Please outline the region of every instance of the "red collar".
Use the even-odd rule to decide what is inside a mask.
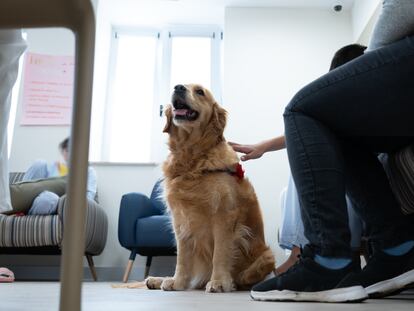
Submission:
[[[224,172],[236,177],[241,180],[244,179],[244,172],[242,165],[239,163],[237,163],[234,168],[234,169],[227,168],[227,169],[208,170],[202,171],[205,173]]]

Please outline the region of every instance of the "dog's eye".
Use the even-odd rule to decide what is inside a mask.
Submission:
[[[196,92],[198,95],[203,96],[205,95],[204,91],[201,89],[197,89]]]

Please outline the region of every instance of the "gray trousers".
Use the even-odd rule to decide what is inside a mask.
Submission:
[[[26,44],[22,38],[20,30],[0,30],[0,213],[6,211],[10,211],[11,207],[9,187],[8,166],[7,128],[8,124],[10,110],[12,89],[17,77],[19,59],[26,48]]]

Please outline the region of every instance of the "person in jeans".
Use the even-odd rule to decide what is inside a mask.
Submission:
[[[308,243],[304,233],[303,223],[300,214],[300,204],[295,184],[290,174],[287,187],[282,191],[281,198],[281,224],[278,233],[278,241],[281,248],[290,252],[288,259],[283,263],[277,267],[275,271],[277,275],[285,272],[297,261],[301,251],[301,247]],[[351,202],[348,197],[346,197],[349,222],[349,226],[351,234],[351,248],[355,257],[358,258],[360,252],[362,228],[363,226],[361,219],[356,215]],[[366,47],[358,44],[350,44],[338,50],[333,57],[329,70],[332,70],[364,54]],[[256,158],[261,157],[265,151],[265,147],[268,142],[260,143],[256,145],[243,145],[229,142],[235,151],[245,153],[241,158],[245,161],[251,158]],[[283,135],[269,141],[275,142],[274,151],[284,149],[285,147],[285,137]],[[253,152],[262,151],[255,156]]]
[[[305,234],[309,242],[305,247],[297,264],[283,274],[260,283],[251,289],[251,297],[256,300],[297,301],[302,300],[332,302],[361,301],[369,297],[384,297],[402,290],[414,282],[414,229],[409,217],[404,216],[392,192],[384,170],[377,157],[377,153],[392,153],[414,142],[414,90],[412,80],[414,73],[414,0],[385,0],[367,52],[362,56],[332,71],[308,85],[296,94],[286,108],[284,115],[286,144],[291,171],[298,191]],[[351,259],[350,238],[345,197],[345,192],[350,198],[359,216],[364,220],[374,253],[363,270]]]

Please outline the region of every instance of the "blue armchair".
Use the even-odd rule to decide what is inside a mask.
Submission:
[[[171,222],[171,217],[166,210],[166,206],[162,198],[162,180],[158,180],[154,186],[150,197],[140,193],[130,193],[123,195],[120,206],[118,229],[118,238],[121,245],[131,251],[128,263],[123,278],[123,282],[127,282],[136,256],[136,254],[147,257],[145,272],[145,278],[148,276],[153,256],[171,256],[176,255],[176,244]]]

